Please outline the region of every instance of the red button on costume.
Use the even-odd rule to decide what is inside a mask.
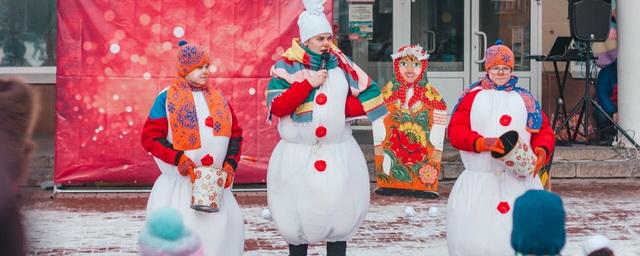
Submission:
[[[318,172],[322,172],[325,171],[326,167],[326,162],[323,160],[317,160],[316,162],[315,160],[314,166]]]
[[[497,209],[500,213],[505,214],[509,212],[510,211],[510,207],[509,203],[505,201],[502,201],[498,203]]]
[[[511,116],[507,115],[502,115],[500,119],[500,124],[504,126],[508,126],[511,122],[512,119]]]
[[[315,135],[320,138],[325,137],[327,133],[327,129],[323,126],[318,126],[320,127],[317,127],[315,131]]]
[[[320,105],[324,105],[327,101],[327,96],[323,93],[319,93],[321,94],[317,95],[316,99],[316,103]]]

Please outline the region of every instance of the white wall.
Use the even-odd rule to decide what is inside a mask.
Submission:
[[[618,16],[617,14],[618,30],[618,100],[619,122],[620,126],[628,131],[629,135],[634,136],[636,142],[640,141],[640,103],[640,65],[637,64],[640,59],[640,29],[637,28],[640,23],[640,15],[637,14],[640,9],[640,1],[636,0],[618,0],[617,3]],[[625,138],[625,144],[629,146],[631,145]]]

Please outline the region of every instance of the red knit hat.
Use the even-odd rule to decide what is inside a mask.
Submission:
[[[201,46],[194,44],[190,44],[184,40],[180,40],[178,43],[179,48],[177,68],[178,68],[178,75],[182,77],[186,76],[188,74],[195,69],[209,63],[209,56]]]
[[[511,49],[507,46],[503,45],[501,40],[496,40],[496,44],[486,49],[485,54],[485,63],[484,65],[486,70],[494,66],[499,65],[504,65],[509,66],[512,70],[514,67],[514,55]]]

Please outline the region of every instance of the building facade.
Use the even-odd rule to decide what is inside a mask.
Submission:
[[[431,54],[428,72],[428,77],[444,96],[449,105],[454,106],[464,87],[484,75],[483,58],[484,49],[499,39],[512,48],[516,57],[515,74],[520,77],[520,85],[528,89],[539,98],[547,114],[552,115],[556,104],[557,89],[553,66],[549,63],[540,63],[525,57],[529,55],[543,55],[547,53],[558,36],[569,36],[568,1],[518,0],[334,0],[332,16],[339,46],[379,83],[385,84],[391,77],[392,72],[390,55],[400,46],[408,44],[420,44]],[[23,77],[40,91],[43,107],[36,133],[53,136],[55,119],[56,8],[66,8],[54,0],[38,1],[0,0],[0,6],[7,7],[0,10],[0,76],[17,75]],[[569,79],[565,93],[565,103],[570,109],[584,93],[583,80]],[[622,123],[633,128],[640,126],[630,110],[621,110]],[[635,19],[631,13],[629,17],[621,18],[623,35],[635,33],[629,26]],[[623,86],[628,93],[620,99],[622,104],[631,95],[637,94],[639,90],[631,86]],[[639,50],[621,45],[620,50],[628,56],[638,55]],[[621,75],[621,83],[631,83],[632,76]],[[620,68],[627,74],[632,74],[635,66]],[[621,8],[634,2],[628,0],[617,4]],[[634,42],[634,37],[630,36],[620,42]],[[630,58],[622,58],[630,62]]]

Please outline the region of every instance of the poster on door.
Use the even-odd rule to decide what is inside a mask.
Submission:
[[[354,40],[373,40],[373,4],[349,4],[349,39]]]

